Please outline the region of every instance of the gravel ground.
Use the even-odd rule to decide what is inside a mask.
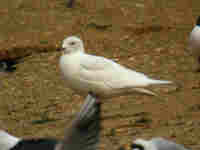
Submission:
[[[159,94],[159,97],[153,97],[136,94],[103,101],[103,107],[102,120],[103,124],[101,145],[103,149],[116,149],[121,145],[128,149],[128,146],[133,139],[139,137],[147,139],[156,136],[162,136],[184,145],[189,148],[196,150],[200,148],[199,142],[200,136],[199,132],[200,126],[200,104],[199,100],[200,94],[200,74],[195,71],[198,67],[197,62],[187,49],[187,45],[188,35],[192,29],[200,10],[199,8],[200,2],[196,0],[170,0],[166,1],[154,0],[148,0],[148,2],[141,0],[121,0],[117,1],[111,0],[103,0],[99,1],[89,0],[83,1],[77,0],[73,8],[66,8],[66,1],[62,0],[45,0],[41,1],[25,0],[9,0],[0,2],[0,15],[1,19],[0,26],[0,60],[20,58],[21,62],[16,65],[16,71],[9,73],[1,73],[0,80],[1,78],[0,95],[1,99],[0,108],[0,128],[4,129],[17,136],[24,137],[42,137],[46,136],[57,137],[62,137],[64,129],[83,103],[84,98],[77,95],[69,89],[60,74],[58,63],[59,57],[61,54],[59,51],[60,43],[66,36],[77,35],[83,39],[88,53],[108,57],[128,67],[149,75],[154,78],[174,81],[179,86],[173,87],[152,87],[155,92]]]

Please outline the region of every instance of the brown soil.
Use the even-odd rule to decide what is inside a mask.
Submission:
[[[66,8],[66,0],[44,0],[40,1],[26,0],[8,0],[0,2],[0,59],[12,58],[12,59],[20,57],[24,62],[19,64],[18,63],[16,72],[10,73],[1,73],[1,77],[0,95],[1,99],[0,108],[0,128],[4,129],[17,136],[24,137],[43,137],[47,136],[56,137],[62,137],[64,129],[83,103],[83,98],[76,95],[68,88],[61,77],[58,62],[60,54],[59,49],[61,41],[67,36],[74,35],[80,36],[84,41],[88,53],[104,56],[112,59],[128,67],[149,75],[154,78],[174,81],[181,86],[178,88],[171,87],[167,88],[165,87],[154,89],[160,96],[159,98],[150,96],[136,95],[135,94],[105,101],[103,105],[103,114],[102,147],[106,149],[115,149],[122,145],[127,148],[131,141],[139,137],[147,139],[151,137],[160,136],[173,140],[195,150],[199,149],[200,129],[200,103],[199,99],[200,95],[200,75],[195,71],[198,65],[196,61],[187,49],[188,34],[192,29],[199,12],[200,1],[196,0],[170,0],[166,1],[156,0],[121,0],[117,1],[111,0],[84,0],[77,0],[74,8]]]

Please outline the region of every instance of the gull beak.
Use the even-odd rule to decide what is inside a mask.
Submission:
[[[58,50],[63,51],[64,51],[65,48],[62,47]]]
[[[62,55],[64,55],[65,50],[64,52],[65,49],[63,47],[59,47],[57,50],[60,52],[61,52]]]

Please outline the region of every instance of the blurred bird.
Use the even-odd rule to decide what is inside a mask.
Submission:
[[[138,139],[134,141],[133,142],[131,145],[131,149],[134,150],[189,150],[183,147],[185,146],[183,146],[179,144],[177,144],[171,141],[169,141],[163,138],[159,137],[157,138],[152,138],[152,139],[148,141],[149,140]]]
[[[67,6],[68,8],[72,8],[75,2],[75,0],[67,0]]]
[[[199,60],[200,54],[200,15],[197,19],[196,24],[193,29],[191,33],[190,32],[189,41],[189,49],[194,56],[198,58],[199,64],[200,62],[200,58]]]
[[[84,48],[84,44],[80,38],[73,36],[64,39],[62,44],[63,54],[60,59],[60,67],[68,86],[80,94],[86,94],[91,90],[96,96],[106,98],[123,95],[129,94],[135,91],[143,93],[150,95],[157,95],[149,90],[145,89],[146,86],[157,84],[171,84],[171,81],[157,80],[152,79],[147,76],[146,75],[124,67],[120,65],[109,59],[103,57],[86,54]]]
[[[67,129],[63,140],[60,140],[48,138],[28,139],[24,139],[12,136],[6,132],[1,130],[0,133],[0,150],[96,150],[99,142],[100,126],[100,114],[101,108],[100,104],[97,99],[89,94],[84,102],[83,106],[82,106],[80,111]]]
[[[6,60],[1,60],[0,63],[0,72],[14,72],[16,69],[16,65],[22,62],[18,59],[13,60],[11,59],[4,59]]]

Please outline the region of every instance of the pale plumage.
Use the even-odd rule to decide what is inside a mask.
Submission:
[[[8,150],[15,146],[20,140],[20,138],[15,137],[2,130],[0,130],[0,150]]]
[[[64,50],[63,49],[63,54],[60,59],[60,67],[65,79],[67,82],[67,86],[73,89],[80,94],[86,94],[90,91],[101,97],[108,97],[108,98],[116,96],[129,94],[136,91],[152,95],[156,95],[154,93],[144,88],[144,87],[155,84],[168,84],[173,83],[169,81],[155,80],[150,78],[142,73],[137,72],[133,70],[126,68],[121,65],[116,63],[113,61],[100,56],[89,55],[84,52],[84,43],[78,38],[73,36],[65,39],[62,46]]]
[[[197,19],[196,24],[193,29],[191,33],[190,32],[189,41],[189,49],[191,52],[195,57],[199,57],[200,55],[200,15]]]
[[[161,137],[157,137],[159,138],[153,138],[150,140],[138,139],[134,141],[133,142],[131,146],[131,149],[134,150],[189,150],[185,148],[183,148],[185,147],[181,145],[165,139]]]

